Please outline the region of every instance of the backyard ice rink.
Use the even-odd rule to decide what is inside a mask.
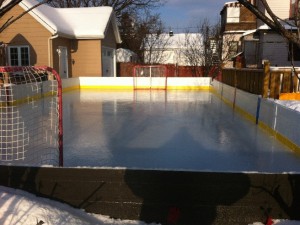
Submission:
[[[107,167],[172,170],[244,172],[272,172],[276,173],[289,172],[300,173],[300,156],[293,152],[257,126],[240,115],[213,93],[206,91],[125,91],[111,92],[86,90],[67,92],[63,94],[64,114],[64,167]]]

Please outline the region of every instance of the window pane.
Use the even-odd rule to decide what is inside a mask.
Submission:
[[[17,66],[19,65],[18,58],[18,48],[12,48],[8,49],[10,50],[10,65],[13,66]]]
[[[21,66],[28,66],[29,64],[29,51],[28,47],[21,47]]]

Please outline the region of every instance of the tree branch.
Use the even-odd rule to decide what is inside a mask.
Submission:
[[[37,4],[25,11],[21,14],[17,16],[17,17],[13,19],[13,17],[10,17],[0,28],[0,33],[4,32],[2,31],[4,30],[16,21],[32,10],[37,7],[43,4],[50,2],[52,0],[45,0]]]
[[[260,0],[266,9],[271,18],[271,19],[268,17],[255,6],[246,0],[239,0],[237,1],[243,5],[254,14],[257,18],[261,20],[265,23],[273,30],[279,34],[284,37],[289,41],[295,44],[300,47],[300,42],[296,35],[295,35],[290,31],[286,29],[285,28],[280,22],[279,20],[280,20],[273,12],[270,8],[266,0]]]

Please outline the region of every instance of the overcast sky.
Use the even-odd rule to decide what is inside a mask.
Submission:
[[[159,9],[159,12],[163,21],[164,21],[167,28],[171,28],[175,32],[184,32],[186,27],[193,27],[198,23],[196,22],[205,18],[209,19],[212,22],[216,22],[220,17],[220,12],[226,2],[228,2],[231,0],[165,0],[167,1],[165,5]]]

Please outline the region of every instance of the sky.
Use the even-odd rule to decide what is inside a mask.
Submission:
[[[207,19],[213,23],[217,22],[220,18],[220,13],[225,3],[231,0],[166,0],[166,4],[157,11],[160,13],[161,17],[165,24],[167,29],[172,29],[176,33],[185,31],[187,27],[194,28],[200,20]]]

